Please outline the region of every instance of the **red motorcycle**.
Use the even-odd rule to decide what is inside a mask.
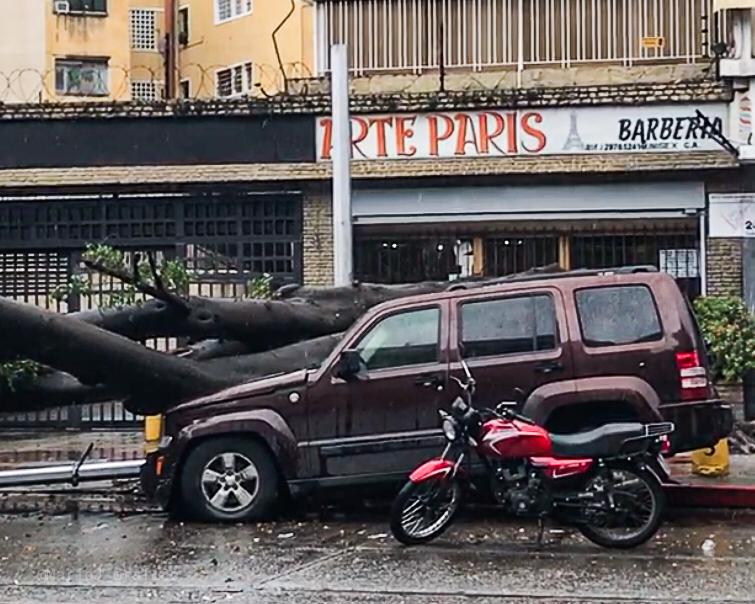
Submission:
[[[462,388],[464,396],[456,399],[449,414],[441,410],[442,428],[448,443],[441,457],[427,461],[413,471],[391,507],[391,530],[396,539],[407,545],[425,543],[439,536],[451,525],[466,490],[487,486],[496,502],[511,514],[539,519],[538,544],[542,541],[544,519],[550,515],[567,524],[577,526],[584,536],[598,545],[613,548],[630,548],[644,543],[656,533],[661,523],[664,503],[661,483],[654,468],[669,445],[668,436],[675,429],[672,423],[623,423],[609,424],[591,431],[569,435],[551,434],[528,418],[509,409],[516,403],[502,403],[495,409],[475,409],[472,403],[475,382],[466,364],[462,362],[467,382],[452,377]],[[482,481],[467,467],[472,451],[476,452],[484,469]]]

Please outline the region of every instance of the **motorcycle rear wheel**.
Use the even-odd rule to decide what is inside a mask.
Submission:
[[[665,500],[661,485],[652,472],[629,465],[618,465],[610,468],[612,480],[611,484],[617,509],[613,511],[609,510],[602,515],[595,515],[596,521],[580,525],[580,532],[592,542],[607,548],[624,549],[636,547],[646,542],[654,536],[660,527],[665,505]],[[588,490],[600,488],[602,478],[596,475],[586,485]]]
[[[458,481],[454,480],[449,481],[446,477],[434,477],[419,483],[407,482],[397,496],[392,506],[390,527],[395,539],[406,545],[416,545],[428,542],[440,536],[451,524],[460,506],[462,497],[462,488]]]

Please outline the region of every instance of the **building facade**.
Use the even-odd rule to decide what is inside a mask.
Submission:
[[[309,3],[296,1],[263,2],[247,0],[179,0],[173,4],[175,29],[175,72],[177,96],[187,98],[235,97],[278,93],[284,86],[284,78],[300,78],[312,75],[313,53],[314,46],[312,41],[313,9]]]
[[[260,271],[276,273],[282,279],[325,285],[332,282],[330,163],[329,46],[340,41],[348,44],[351,70],[354,240],[355,278],[383,282],[503,275],[549,264],[570,268],[601,268],[629,264],[654,265],[673,274],[691,297],[707,292],[744,294],[747,290],[747,245],[721,228],[720,209],[746,215],[751,175],[737,152],[742,121],[748,119],[749,97],[742,81],[716,78],[716,53],[722,54],[732,26],[727,12],[717,12],[713,0],[643,0],[638,4],[576,0],[328,0],[266,3],[243,0],[131,0],[127,3],[86,0],[64,17],[56,5],[26,9],[30,18],[44,16],[48,35],[44,48],[19,45],[16,60],[41,60],[49,72],[60,62],[60,86],[83,86],[73,63],[107,59],[107,99],[155,100],[164,95],[200,98],[198,106],[157,103],[81,112],[95,117],[86,129],[97,142],[85,145],[76,139],[76,126],[53,112],[22,109],[7,118],[32,124],[0,172],[0,191],[70,195],[81,187],[96,186],[109,192],[119,181],[106,170],[127,170],[132,187],[114,187],[124,196],[189,194],[201,189],[209,208],[232,191],[240,212],[247,194],[294,196],[295,229],[283,249],[264,237],[276,234],[235,229],[241,238],[231,255],[239,260],[241,281]],[[273,154],[254,157],[240,152],[242,124],[266,112],[294,125],[300,153],[293,162],[277,151],[288,146],[271,131],[260,131]],[[32,146],[48,121],[71,146],[65,159]],[[121,121],[135,127],[131,150],[114,150],[105,131]],[[209,112],[217,119],[189,137],[188,119]],[[20,185],[24,169],[40,171],[29,190]],[[130,67],[122,82],[115,68],[122,61]],[[192,165],[203,178],[195,184],[185,166]],[[59,100],[92,100],[84,94],[55,97]],[[183,126],[180,153],[172,130]],[[206,144],[228,135],[227,148]],[[181,185],[168,176],[172,168],[186,180]],[[265,65],[273,65],[269,82],[262,76]],[[153,175],[161,170],[166,181],[158,186]]]

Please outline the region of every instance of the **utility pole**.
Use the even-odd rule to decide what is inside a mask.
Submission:
[[[347,47],[343,44],[331,45],[331,85],[333,136],[332,163],[333,185],[332,200],[333,220],[333,261],[335,286],[349,286],[353,281],[353,248],[350,163],[351,159],[351,140],[349,106]]]

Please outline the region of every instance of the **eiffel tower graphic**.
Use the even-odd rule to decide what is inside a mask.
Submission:
[[[575,150],[584,150],[585,146],[579,134],[578,130],[577,113],[575,110],[570,113],[570,130],[567,139],[563,148],[564,151]]]

